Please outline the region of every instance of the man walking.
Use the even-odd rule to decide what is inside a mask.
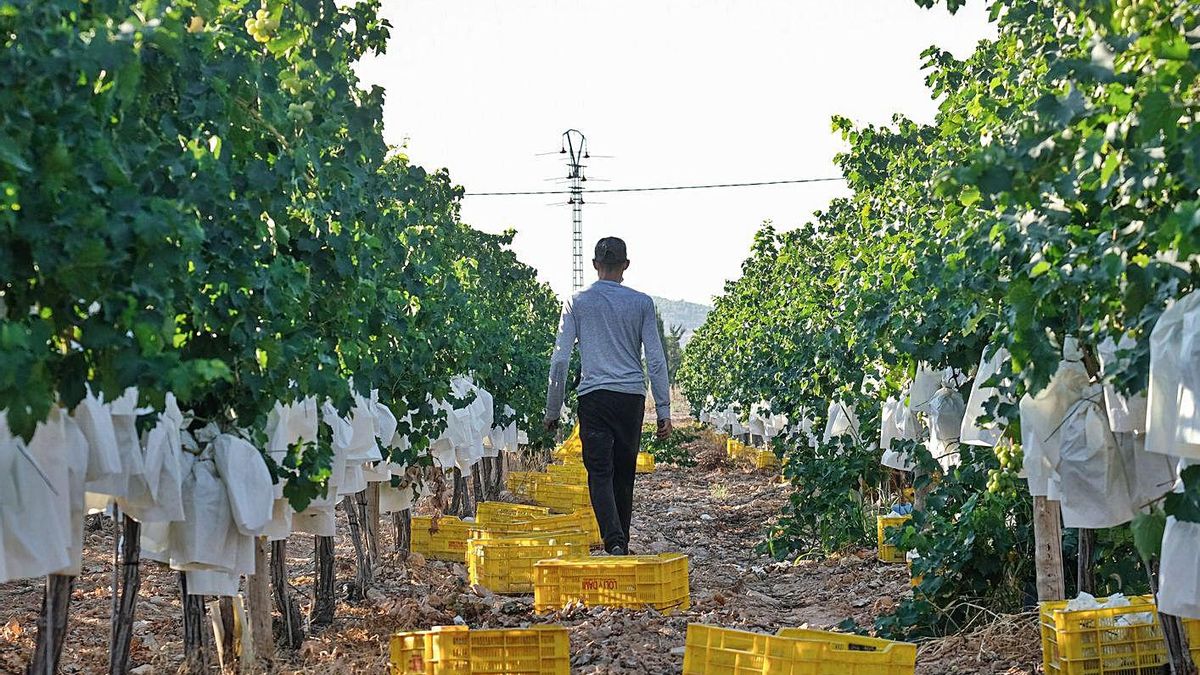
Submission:
[[[610,236],[597,242],[593,264],[599,280],[577,294],[565,305],[551,362],[545,422],[548,431],[556,430],[566,391],[566,381],[572,352],[578,342],[583,371],[578,390],[580,433],[591,501],[608,554],[627,555],[628,549],[635,475],[645,404],[645,385],[641,356],[644,351],[656,406],[659,439],[664,439],[671,434],[667,365],[656,320],[655,307],[651,297],[622,285],[624,272],[630,267],[624,240]]]

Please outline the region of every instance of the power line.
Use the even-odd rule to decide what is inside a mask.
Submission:
[[[776,185],[842,181],[844,177],[827,177],[825,178],[815,178],[754,182],[692,185],[621,188],[593,189],[586,190],[587,194],[664,191],[764,186]],[[571,194],[572,190],[546,190],[542,191],[484,192],[467,192],[463,196],[514,196],[537,195]]]

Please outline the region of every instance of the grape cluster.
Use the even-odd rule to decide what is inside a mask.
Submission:
[[[256,42],[263,43],[268,42],[272,38],[279,26],[279,21],[270,17],[270,13],[265,9],[258,9],[253,17],[246,20],[244,25],[247,31]]]
[[[280,76],[279,85],[284,91],[293,96],[298,96],[303,90],[303,85],[299,75],[293,72],[287,72]]]
[[[313,120],[312,108],[313,104],[312,100],[302,103],[293,103],[288,105],[288,116],[291,121],[298,124],[310,124]]]
[[[1011,494],[1015,492],[1016,486],[1016,479],[1023,466],[1023,452],[1020,446],[1001,444],[994,449],[1000,465],[999,469],[990,470],[987,487],[990,494]]]
[[[1155,0],[1116,0],[1113,16],[1115,25],[1131,32],[1140,32],[1147,28],[1150,20],[1150,16]]]

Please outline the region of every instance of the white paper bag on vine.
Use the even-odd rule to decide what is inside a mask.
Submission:
[[[965,409],[965,401],[956,389],[943,385],[931,398],[928,405],[929,423],[929,439],[926,444],[931,454],[938,462],[944,471],[949,471],[960,463],[959,440]]]
[[[1200,292],[1193,292],[1177,301],[1160,316],[1151,334],[1150,350],[1151,354],[1147,409],[1146,451],[1192,459],[1200,459],[1200,367],[1195,361],[1200,355],[1200,341],[1195,334],[1200,328]]]
[[[860,442],[859,423],[853,407],[837,401],[831,401],[827,411],[827,424],[824,432],[823,443],[829,443],[832,439],[846,435],[850,435],[855,442]]]
[[[1082,361],[1082,353],[1075,338],[1064,339],[1064,356],[1046,388],[1034,396],[1026,394],[1019,403],[1024,467],[1032,496],[1042,496],[1054,500],[1060,499],[1057,470],[1060,459],[1063,422],[1070,407],[1082,397],[1084,389],[1089,385],[1089,379]]]
[[[55,509],[51,478],[46,471],[30,454],[23,440],[11,434],[7,420],[7,411],[0,411],[0,583],[21,579],[40,577],[70,564],[66,531],[46,532],[50,519],[46,516]]]
[[[88,446],[87,481],[93,481],[112,478],[122,473],[121,458],[112,421],[112,413],[101,399],[93,394],[89,384],[85,397],[76,407],[72,415],[87,440]]]
[[[1060,456],[1058,470],[1063,526],[1073,528],[1101,529],[1117,526],[1129,522],[1137,511],[1129,491],[1130,468],[1125,465],[1115,437],[1108,425],[1108,417],[1103,401],[1102,385],[1092,384],[1085,388],[1080,399],[1068,411],[1063,423]]]
[[[893,441],[904,440],[918,440],[920,427],[917,418],[905,403],[907,391],[901,393],[899,399],[893,397],[886,400],[881,413],[881,427],[880,446],[883,450],[881,465],[901,471],[911,471],[915,468],[912,457],[906,452],[893,448]]]
[[[964,444],[990,447],[994,447],[1002,436],[1009,422],[1002,415],[986,425],[980,421],[986,414],[990,400],[999,397],[999,404],[1012,403],[1012,399],[1008,397],[1001,397],[997,387],[987,386],[987,382],[1001,371],[1002,367],[1010,358],[1009,352],[1002,347],[997,347],[989,358],[987,349],[982,355],[966,405],[960,433],[960,442]]]
[[[1200,531],[1200,523],[1178,520],[1174,517],[1168,517],[1162,545],[1159,576],[1160,586],[1157,598],[1159,611],[1175,616],[1191,619],[1200,619]],[[1195,460],[1182,459],[1177,468],[1180,474],[1189,466],[1200,463]],[[1181,480],[1174,488],[1181,492],[1184,487]]]
[[[1136,347],[1136,341],[1127,335],[1122,335],[1120,341],[1116,343],[1110,336],[1101,342],[1097,349],[1102,374],[1105,380],[1104,391],[1105,403],[1111,427],[1114,433],[1145,432],[1146,424],[1147,399],[1145,394],[1126,395],[1118,392],[1110,378],[1114,371],[1126,367],[1128,359],[1124,354]]]

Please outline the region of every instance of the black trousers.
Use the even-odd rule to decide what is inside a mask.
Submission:
[[[579,416],[584,463],[588,473],[588,482],[591,501],[606,550],[611,551],[616,546],[628,547],[637,456],[639,451],[646,396],[602,390],[595,390],[579,397]]]

